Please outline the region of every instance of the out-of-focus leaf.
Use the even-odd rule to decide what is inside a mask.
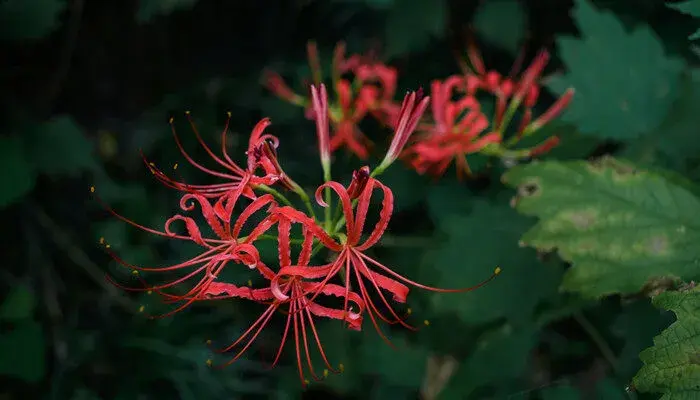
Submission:
[[[666,6],[692,16],[696,18],[700,18],[700,3],[696,0],[686,0],[688,1],[677,3],[666,3]],[[689,37],[690,40],[694,40],[700,38],[700,29],[699,29]]]
[[[394,195],[394,207],[395,211],[402,211],[415,206],[425,200],[428,184],[425,177],[421,176],[401,163],[397,162],[381,175],[378,179],[391,188]]]
[[[404,336],[394,335],[388,337],[397,349],[392,349],[377,333],[369,330],[364,336],[362,344],[363,366],[363,371],[377,375],[382,382],[387,384],[418,389],[424,374],[427,358],[429,354],[426,349],[408,344]]]
[[[514,201],[518,212],[539,217],[541,221],[522,237],[522,243],[546,251],[557,250],[562,258],[573,263],[563,279],[563,290],[578,292],[585,296],[598,297],[616,293],[636,293],[651,279],[665,277],[691,279],[700,276],[700,252],[695,244],[700,242],[700,200],[691,192],[690,187],[655,172],[639,170],[632,164],[607,157],[595,162],[542,162],[513,168],[502,177],[505,183],[518,189],[518,195]]]
[[[469,398],[469,394],[475,389],[487,385],[499,385],[512,379],[520,377],[524,373],[529,355],[537,341],[537,335],[534,327],[524,326],[516,327],[507,324],[487,332],[478,340],[476,348],[459,368],[446,387],[439,398],[454,399],[460,399]]]
[[[529,321],[539,301],[556,292],[561,272],[539,263],[534,250],[518,247],[518,239],[535,221],[521,216],[506,205],[493,204],[480,199],[474,201],[471,213],[465,216],[453,214],[445,217],[441,222],[440,228],[446,235],[440,246],[430,252],[426,258],[432,267],[426,276],[438,276],[437,286],[446,288],[463,287],[474,285],[487,278],[497,266],[502,267],[502,273],[486,285],[471,292],[455,294],[434,293],[432,304],[439,312],[453,312],[467,323],[483,323],[505,317],[518,323]]]
[[[629,398],[625,394],[626,390],[624,386],[617,382],[609,378],[605,378],[597,383],[595,389],[596,398],[600,399],[609,400],[625,400]]]
[[[568,70],[565,75],[552,78],[547,86],[561,95],[570,86],[577,90],[573,101],[562,115],[562,119],[575,125],[582,134],[618,139],[632,139],[654,130],[661,123],[679,94],[680,76],[684,64],[680,61],[666,56],[662,45],[649,26],[639,26],[629,33],[612,13],[595,9],[588,0],[578,0],[573,14],[582,35],[581,39],[563,37],[557,39],[558,50]]]
[[[638,356],[641,351],[653,344],[652,338],[660,333],[669,323],[667,316],[663,314],[652,306],[647,300],[639,301],[625,307],[616,319],[611,328],[612,333],[616,334],[624,343],[618,355],[617,362],[618,371],[624,379],[631,379],[637,371],[641,368],[642,364]]]
[[[161,16],[169,14],[177,10],[192,8],[197,1],[198,0],[141,0],[139,8],[136,17],[138,22],[143,23],[149,22],[152,19],[157,16]]]
[[[390,11],[388,17],[385,28],[385,38],[386,44],[385,51],[386,57],[394,57],[425,48],[434,37],[439,37],[444,33],[447,20],[447,3],[443,0],[395,0],[395,4]]]
[[[368,7],[376,9],[385,9],[389,8],[393,6],[395,0],[333,0],[338,3],[359,4],[364,4]]]
[[[32,317],[35,305],[35,297],[32,291],[27,287],[23,285],[19,285],[12,288],[9,294],[0,307],[0,319],[11,320],[17,320],[28,319]]]
[[[658,307],[672,311],[676,314],[677,321],[672,324],[658,336],[654,338],[654,346],[640,352],[640,358],[644,364],[633,380],[636,389],[642,392],[662,392],[662,400],[681,399],[690,399],[700,397],[700,337],[700,286],[676,291],[668,291],[660,294],[653,299],[653,304]]]
[[[5,0],[0,3],[0,35],[3,39],[16,41],[25,40],[35,40],[43,38],[59,27],[59,18],[66,5],[64,0]]]
[[[553,149],[549,152],[537,158],[539,159],[546,159],[569,160],[586,158],[601,144],[602,140],[598,138],[587,135],[583,135],[572,125],[555,120],[521,141],[518,147],[525,148],[535,146],[551,136],[558,136],[561,142]]]
[[[16,377],[25,381],[34,383],[39,381],[43,378],[45,371],[45,346],[43,330],[40,324],[34,321],[28,320],[16,324],[11,331],[0,334],[0,349],[3,349],[0,359],[0,374]]]
[[[541,400],[578,400],[582,397],[580,392],[575,388],[567,384],[568,385],[563,385],[550,387],[546,388],[541,391]]]
[[[512,53],[516,53],[520,45],[527,26],[526,15],[521,2],[517,0],[493,0],[482,2],[477,11],[473,22],[474,28],[485,41]]]
[[[93,154],[93,146],[73,119],[68,116],[60,116],[44,123],[38,124],[25,133],[23,137],[27,151],[38,172],[54,175],[66,174],[73,175],[81,171],[95,168],[97,163]]]
[[[8,136],[4,137],[0,137],[0,170],[4,172],[0,176],[0,208],[7,206],[16,201],[30,191],[34,186],[36,177],[33,167],[28,161],[22,145],[21,139],[15,136]]]

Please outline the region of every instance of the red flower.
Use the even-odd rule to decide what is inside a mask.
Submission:
[[[343,310],[349,310],[348,305],[352,279],[356,282],[363,303],[367,306],[366,310],[373,324],[381,337],[388,341],[379,327],[378,319],[390,324],[398,323],[410,329],[414,329],[399,316],[389,302],[383,292],[389,292],[395,302],[404,303],[409,292],[407,285],[439,292],[464,292],[480,287],[494,277],[498,271],[489,279],[471,288],[455,289],[444,289],[427,286],[413,281],[399,274],[364,253],[379,241],[387,227],[393,210],[393,195],[390,189],[369,175],[369,167],[364,167],[354,175],[353,181],[347,189],[337,182],[328,182],[319,187],[316,192],[316,201],[323,206],[328,206],[321,198],[321,194],[325,187],[329,187],[339,196],[345,221],[346,230],[345,234],[337,234],[342,240],[336,241],[310,218],[301,212],[290,207],[280,207],[272,211],[306,227],[328,249],[338,256],[331,264],[313,269],[313,277],[311,271],[298,271],[300,275],[310,278],[320,277],[322,270],[324,278],[316,292],[331,284],[327,283],[342,271],[344,278],[345,303]],[[366,240],[362,241],[361,237],[366,219],[372,194],[376,188],[384,194],[379,221]],[[365,281],[376,291],[381,301],[389,309],[390,316],[383,314],[369,296],[369,291]],[[358,201],[354,211],[352,200],[355,196]]]
[[[362,159],[367,159],[372,144],[357,125],[370,113],[381,121],[386,123],[396,116],[398,110],[392,101],[396,89],[397,73],[395,69],[357,54],[345,59],[345,45],[339,42],[334,51],[331,86],[336,92],[336,101],[329,105],[329,116],[332,127],[330,145],[331,151],[336,151],[343,146]],[[266,71],[266,86],[279,97],[294,104],[304,106],[307,117],[313,119],[316,115],[313,102],[293,92],[277,73]],[[321,84],[322,73],[316,45],[311,41],[307,47],[313,82],[317,86]],[[353,80],[342,77],[348,73],[353,74]]]
[[[417,135],[413,143],[405,152],[410,164],[421,174],[426,173],[436,176],[442,175],[454,159],[456,165],[458,176],[471,173],[466,157],[469,154],[478,152],[491,143],[500,143],[501,135],[495,132],[483,133],[490,126],[487,118],[480,110],[480,105],[474,97],[466,95],[456,100],[452,100],[454,91],[460,89],[464,90],[466,83],[463,77],[451,76],[443,82],[433,81],[431,89],[432,103],[432,123],[418,124]]]
[[[304,370],[308,370],[314,380],[321,379],[314,369],[309,343],[309,335],[315,345],[326,367],[323,373],[323,377],[327,376],[328,371],[337,372],[331,365],[325,353],[314,319],[316,317],[336,319],[345,321],[351,329],[360,330],[362,321],[362,314],[365,308],[362,299],[356,293],[347,291],[341,286],[306,280],[324,277],[328,268],[308,266],[311,256],[313,237],[308,229],[304,226],[302,234],[304,238],[296,265],[291,265],[291,246],[290,241],[291,221],[281,213],[275,214],[278,221],[278,250],[280,266],[279,273],[271,277],[271,287],[246,292],[235,286],[223,283],[211,284],[204,296],[212,298],[242,297],[257,301],[266,301],[269,305],[260,316],[235,342],[219,351],[227,352],[237,347],[241,347],[233,358],[221,366],[229,365],[239,359],[252,344],[277,310],[283,311],[286,315],[287,319],[278,350],[272,365],[276,365],[280,358],[290,332],[293,331],[298,371],[303,385],[307,383]],[[350,302],[355,304],[357,309],[349,312],[324,306],[318,303],[315,299],[319,294],[344,298],[346,304]]]
[[[201,137],[188,111],[187,117],[198,141],[207,153],[224,171],[219,171],[206,167],[194,160],[182,146],[171,119],[171,125],[176,144],[184,158],[196,168],[210,175],[224,180],[223,183],[205,185],[199,184],[191,184],[171,178],[144,157],[144,161],[156,178],[167,186],[188,193],[195,193],[211,199],[217,199],[215,206],[215,212],[230,216],[235,199],[242,195],[252,199],[256,197],[253,189],[259,185],[270,185],[280,181],[283,185],[288,178],[281,169],[277,161],[275,150],[278,145],[278,139],[274,136],[263,133],[271,123],[267,117],[263,119],[252,129],[247,152],[247,163],[246,168],[242,168],[232,160],[226,151],[226,139],[230,117],[230,112],[225,127],[221,134],[221,156],[217,156]],[[257,175],[259,170],[263,171],[261,175]]]
[[[274,273],[260,261],[258,252],[253,243],[276,222],[271,218],[267,218],[252,228],[248,235],[241,236],[242,229],[251,216],[263,208],[277,206],[270,194],[259,197],[244,209],[234,224],[230,224],[231,214],[225,215],[216,212],[207,198],[200,194],[190,193],[182,197],[180,205],[183,210],[192,211],[197,202],[201,208],[202,214],[215,237],[209,239],[203,235],[194,219],[181,215],[175,215],[167,220],[163,231],[154,230],[136,223],[118,214],[107,206],[108,211],[120,219],[134,226],[150,233],[171,238],[191,241],[203,247],[204,251],[197,256],[178,264],[160,267],[143,267],[130,264],[108,249],[109,254],[119,263],[131,269],[141,280],[143,286],[138,288],[125,287],[118,284],[108,277],[111,282],[122,289],[134,291],[154,291],[164,297],[167,303],[183,303],[173,310],[159,317],[169,316],[184,309],[196,301],[206,299],[211,287],[220,284],[217,280],[222,270],[232,262],[243,264],[252,269],[256,269],[268,279],[272,279]],[[181,273],[179,277],[162,284],[150,285],[140,278],[139,272],[160,273]],[[197,281],[182,296],[169,293],[163,290],[193,281]],[[184,222],[187,234],[177,234],[172,229],[172,224],[177,221]],[[250,288],[237,288],[235,292],[230,285],[230,293],[239,297],[247,297]]]

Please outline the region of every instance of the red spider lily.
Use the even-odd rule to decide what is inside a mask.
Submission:
[[[345,321],[351,329],[360,330],[364,305],[360,296],[353,292],[347,292],[342,286],[307,281],[306,279],[322,278],[325,274],[326,267],[308,267],[314,237],[306,227],[303,228],[303,244],[296,265],[291,265],[290,246],[291,221],[278,213],[278,246],[280,270],[271,280],[271,287],[246,291],[233,285],[218,283],[210,285],[205,295],[209,298],[243,297],[251,300],[268,302],[268,306],[258,319],[233,343],[218,351],[226,352],[241,346],[236,355],[221,367],[230,365],[241,357],[248,349],[276,312],[283,307],[287,308],[284,312],[287,316],[287,320],[276,356],[272,364],[272,368],[278,363],[292,327],[293,332],[299,377],[304,385],[309,382],[305,379],[305,367],[315,381],[321,379],[314,369],[309,342],[309,332],[325,365],[323,377],[327,376],[328,371],[337,372],[331,365],[326,355],[313,317],[329,318]],[[346,312],[342,310],[330,308],[319,304],[315,298],[319,294],[344,298],[346,302],[353,302],[357,307],[357,311]],[[310,293],[314,293],[314,298],[308,298]]]
[[[343,310],[349,310],[348,301],[351,290],[351,276],[354,276],[361,297],[371,321],[382,338],[390,343],[379,327],[378,319],[390,324],[400,324],[410,329],[416,329],[406,323],[403,317],[400,317],[390,304],[383,292],[390,292],[395,302],[404,303],[409,292],[408,285],[437,292],[464,292],[476,289],[495,277],[499,269],[487,280],[473,287],[458,289],[443,289],[424,285],[411,280],[399,274],[364,253],[378,242],[386,229],[393,211],[393,195],[390,189],[369,175],[369,167],[364,167],[355,174],[352,183],[347,189],[335,181],[326,182],[316,190],[316,201],[323,206],[328,206],[320,196],[325,187],[329,187],[339,196],[345,221],[346,232],[338,235],[342,240],[336,241],[310,218],[301,212],[290,207],[278,207],[272,212],[282,215],[289,220],[304,225],[328,249],[338,256],[330,265],[313,269],[313,277],[311,271],[297,271],[300,275],[310,278],[317,278],[316,272],[324,272],[324,278],[318,290],[325,287],[331,279],[343,271],[344,277],[345,302]],[[379,221],[366,240],[362,241],[361,238],[372,194],[376,188],[383,192],[383,198]],[[371,298],[365,281],[369,281],[381,301],[387,308],[390,316],[383,314]],[[357,207],[353,210],[353,197],[357,198]]]
[[[247,236],[241,237],[241,233],[244,226],[256,212],[266,207],[275,207],[276,205],[272,196],[268,194],[257,198],[243,210],[233,225],[230,221],[230,214],[224,219],[203,195],[192,193],[184,195],[180,202],[181,208],[186,211],[193,210],[197,202],[201,208],[202,214],[208,225],[214,233],[214,238],[204,237],[194,219],[181,215],[176,215],[167,220],[163,231],[148,228],[118,214],[106,205],[107,210],[121,220],[147,232],[166,237],[191,241],[203,247],[204,251],[191,259],[174,265],[153,268],[136,266],[125,261],[111,251],[107,251],[118,263],[133,270],[136,275],[140,272],[166,273],[179,272],[182,276],[163,284],[149,285],[141,279],[142,287],[136,288],[121,286],[108,277],[111,282],[123,289],[133,291],[154,291],[162,296],[168,303],[183,303],[173,310],[159,317],[169,316],[184,309],[196,301],[205,299],[212,285],[216,286],[218,277],[224,268],[231,262],[245,265],[252,269],[257,269],[266,279],[272,279],[274,274],[260,259],[258,252],[253,243],[276,222],[268,217],[254,227]],[[183,295],[176,295],[165,292],[164,290],[197,279],[199,280]],[[172,224],[177,221],[184,222],[187,234],[177,234],[172,229]],[[238,297],[246,297],[245,292]],[[241,288],[241,291],[250,290]]]
[[[247,163],[246,168],[242,168],[232,160],[226,151],[226,140],[230,118],[229,112],[225,127],[221,134],[221,146],[222,156],[217,156],[201,137],[188,111],[187,117],[197,139],[207,153],[224,171],[219,171],[208,168],[194,160],[183,147],[174,127],[172,118],[170,122],[177,147],[186,160],[196,168],[212,176],[223,179],[224,183],[206,185],[196,184],[191,184],[171,178],[144,157],[144,161],[156,178],[167,186],[188,193],[196,193],[205,197],[218,200],[215,207],[218,213],[221,209],[230,216],[231,210],[235,201],[241,194],[253,200],[256,196],[253,190],[257,185],[269,185],[279,182],[286,186],[291,186],[291,180],[284,173],[278,163],[275,150],[278,145],[278,140],[275,136],[263,133],[271,123],[268,118],[262,119],[252,130],[247,151]],[[258,170],[262,170],[263,175],[257,175]]]
[[[382,121],[387,121],[398,112],[392,101],[396,88],[397,73],[395,69],[357,55],[345,59],[345,45],[339,42],[334,51],[331,86],[336,92],[336,101],[329,106],[329,117],[333,128],[330,144],[331,151],[336,151],[343,146],[362,159],[367,159],[372,144],[357,125],[370,113]],[[315,118],[315,113],[313,103],[292,91],[278,74],[268,71],[265,78],[267,87],[279,97],[294,104],[305,106],[307,118]],[[313,82],[317,87],[321,84],[322,74],[316,45],[311,41],[307,47]],[[352,81],[342,76],[351,72],[355,79]]]
[[[452,76],[442,82],[436,80],[432,82],[431,92],[432,98],[432,123],[419,124],[417,130],[417,136],[413,143],[405,152],[410,164],[421,174],[426,173],[436,176],[442,175],[454,159],[458,175],[461,178],[464,172],[468,175],[472,172],[465,156],[480,151],[489,144],[501,142],[501,135],[496,132],[490,132],[483,134],[489,126],[488,118],[480,111],[480,106],[477,100],[471,96],[464,96],[457,100],[452,100],[454,91],[464,87],[465,79],[459,76]]]

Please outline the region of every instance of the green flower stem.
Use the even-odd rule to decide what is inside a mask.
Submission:
[[[255,186],[255,189],[257,189],[270,194],[284,204],[289,206],[293,206],[292,204],[283,194],[276,190],[266,185],[261,184]]]

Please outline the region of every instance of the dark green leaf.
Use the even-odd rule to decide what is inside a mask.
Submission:
[[[517,0],[493,0],[482,2],[477,11],[473,22],[474,28],[485,41],[512,53],[516,53],[521,43],[527,27],[526,15],[521,2]]]
[[[20,138],[13,136],[0,137],[0,170],[3,172],[0,178],[0,207],[5,207],[16,201],[34,188],[36,175],[33,168],[27,160]]]
[[[447,20],[447,5],[445,0],[395,0],[396,2],[389,13],[386,24],[385,33],[386,46],[385,53],[387,57],[394,57],[425,48],[434,37],[440,37],[444,33]]]
[[[0,307],[0,319],[11,320],[19,320],[31,318],[33,314],[35,305],[35,297],[33,292],[26,286],[20,285],[12,288],[9,294]]]
[[[679,3],[665,3],[669,7],[675,9],[681,12],[692,16],[696,18],[700,18],[700,3],[696,0],[689,0]],[[689,37],[690,40],[694,40],[700,38],[700,28],[696,32]]]
[[[700,340],[700,286],[692,288],[661,293],[653,299],[654,306],[673,311],[676,315],[677,321],[672,324],[658,336],[654,338],[654,346],[641,352],[640,357],[644,365],[634,378],[634,386],[641,392],[659,392],[664,393],[662,400],[700,398]]]
[[[680,76],[684,64],[680,61],[666,56],[662,45],[650,27],[642,25],[628,33],[612,13],[595,9],[588,0],[578,0],[573,14],[582,35],[580,39],[562,37],[557,39],[558,49],[568,71],[565,75],[554,78],[549,82],[549,87],[561,95],[569,87],[576,88],[576,94],[572,102],[562,116],[563,120],[573,123],[582,134],[593,135],[605,138],[632,139],[652,131],[661,123],[679,94]]]
[[[37,125],[24,134],[27,151],[38,172],[54,175],[64,174],[73,176],[83,170],[94,169],[97,165],[93,152],[93,145],[85,136],[80,128],[70,116],[61,116]]]
[[[34,321],[24,321],[17,324],[8,332],[0,334],[0,349],[11,349],[11,351],[3,351],[0,357],[0,374],[12,376],[33,383],[40,381],[43,377],[45,372],[45,345],[43,331],[41,325]]]
[[[177,10],[192,8],[197,1],[198,0],[140,0],[140,6],[137,13],[137,22],[144,23],[148,22],[155,17],[169,14]]]
[[[64,0],[5,0],[0,3],[0,37],[6,39],[15,41],[26,40],[36,40],[45,37],[59,27],[59,18],[66,5]]]

